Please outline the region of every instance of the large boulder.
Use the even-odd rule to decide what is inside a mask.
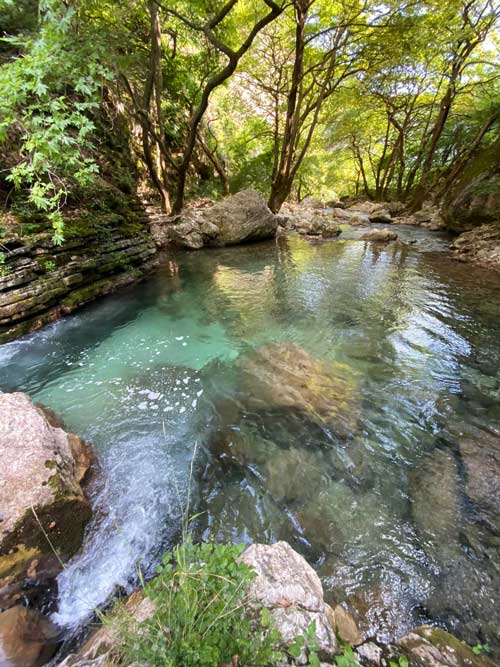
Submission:
[[[82,488],[82,482],[93,460],[92,448],[76,435],[66,433],[55,420],[54,415],[35,405],[27,395],[20,393],[0,394],[0,458],[2,462],[0,479],[0,606],[7,609],[30,590],[45,586],[61,570],[61,563],[70,558],[81,546],[84,529],[91,515],[91,508]]]
[[[341,436],[347,436],[356,430],[359,413],[359,392],[357,379],[350,368],[342,363],[318,360],[296,344],[290,343],[275,343],[259,348],[242,360],[240,366],[241,384],[246,402],[251,409],[292,409],[304,412],[314,420],[328,423]]]
[[[198,210],[189,210],[172,220],[169,233],[171,242],[177,245],[191,249],[199,249],[205,246],[225,246],[264,240],[275,237],[280,217],[273,214],[268,207],[263,196],[255,190],[244,190],[221,201],[209,207]]]
[[[318,576],[308,563],[285,542],[279,542],[272,545],[253,544],[241,555],[241,560],[255,570],[256,576],[250,586],[247,596],[247,606],[258,611],[263,608],[268,609],[285,646],[291,644],[296,637],[305,635],[310,624],[315,621],[320,657],[324,659],[332,659],[337,651],[338,645],[335,633],[335,619],[333,611],[324,601],[322,586]]]
[[[269,209],[262,195],[254,190],[244,190],[216,204],[205,212],[205,220],[218,228],[218,233],[209,244],[220,246],[231,245],[245,242],[265,240],[274,237],[277,229],[278,222],[277,217]]]

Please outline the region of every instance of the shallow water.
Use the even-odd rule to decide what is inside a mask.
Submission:
[[[25,391],[60,414],[68,427],[95,444],[103,472],[91,498],[96,511],[83,548],[59,578],[58,609],[53,619],[68,629],[79,625],[115,591],[135,586],[138,569],[151,574],[161,553],[177,540],[190,486],[192,512],[203,512],[192,527],[198,535],[249,542],[288,539],[319,571],[329,600],[346,601],[367,634],[388,640],[422,621],[438,622],[472,643],[487,641],[498,650],[499,524],[467,495],[467,469],[459,454],[464,433],[484,446],[485,437],[500,438],[500,292],[498,275],[452,262],[442,253],[424,253],[395,244],[384,247],[352,240],[314,242],[292,237],[272,243],[175,255],[147,282],[103,299],[29,337],[0,347],[0,389]],[[338,411],[328,417],[268,400],[262,405],[249,402],[241,370],[256,350],[272,343],[273,356],[294,344],[327,369],[338,368],[344,377]],[[234,436],[243,446],[245,455],[233,463],[217,456]],[[428,521],[425,492],[444,494]],[[195,449],[193,479],[189,482],[191,460]]]

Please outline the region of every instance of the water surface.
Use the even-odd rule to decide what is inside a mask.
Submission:
[[[59,412],[68,427],[94,443],[103,471],[91,497],[96,511],[83,548],[59,578],[57,622],[68,629],[86,621],[94,608],[120,589],[130,590],[136,584],[138,568],[151,574],[162,552],[177,540],[187,498],[192,454],[197,449],[191,484],[192,510],[204,512],[194,525],[196,536],[247,542],[287,539],[318,569],[329,601],[346,602],[368,634],[387,640],[423,621],[437,622],[472,643],[488,641],[495,648],[499,623],[499,524],[486,519],[466,490],[466,468],[460,454],[460,439],[472,436],[479,444],[500,437],[500,294],[498,276],[450,261],[443,253],[422,253],[408,246],[368,244],[354,240],[315,242],[293,237],[263,244],[173,255],[149,281],[101,300],[29,337],[0,347],[0,387],[5,391],[22,390]],[[341,416],[328,417],[267,400],[250,402],[241,369],[263,346],[279,359],[282,350],[299,349],[320,368],[337,369],[343,375]],[[443,489],[443,503],[422,515],[428,489]],[[245,451],[230,462],[224,450],[234,442]],[[442,513],[453,512],[448,524]]]

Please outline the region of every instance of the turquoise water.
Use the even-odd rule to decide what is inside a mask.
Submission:
[[[60,414],[68,427],[95,444],[102,470],[92,493],[95,514],[82,549],[59,578],[59,600],[55,620],[69,628],[85,622],[94,608],[120,589],[130,590],[136,584],[138,567],[151,574],[162,551],[178,540],[182,513],[190,494],[191,512],[202,512],[192,527],[197,536],[248,542],[287,539],[320,572],[328,600],[347,603],[367,635],[386,640],[423,621],[440,623],[473,644],[479,641],[497,645],[500,537],[498,516],[472,496],[461,441],[472,438],[481,449],[500,447],[500,295],[498,275],[452,262],[443,253],[426,253],[394,244],[383,248],[353,240],[314,243],[292,237],[264,244],[173,255],[149,281],[103,299],[29,337],[0,347],[0,389],[25,391]],[[290,386],[316,386],[308,405],[282,400]],[[260,374],[271,373],[277,391],[259,395]],[[286,354],[289,366],[305,358],[304,365],[282,371]],[[258,379],[247,376],[249,362]]]

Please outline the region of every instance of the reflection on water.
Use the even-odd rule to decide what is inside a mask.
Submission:
[[[162,550],[176,541],[187,492],[190,457],[196,442],[200,447],[194,482],[203,514],[196,526],[197,534],[247,542],[287,539],[318,569],[329,598],[347,603],[367,633],[386,639],[425,619],[440,622],[472,643],[488,641],[494,646],[500,618],[498,607],[500,526],[498,497],[482,467],[498,472],[500,443],[500,293],[494,275],[453,263],[440,254],[420,254],[405,246],[380,247],[350,240],[318,243],[292,238],[266,244],[177,255],[153,279],[94,304],[32,336],[0,348],[1,389],[21,389],[60,413],[69,427],[95,443],[104,472],[93,492],[95,515],[82,550],[59,578],[59,609],[53,618],[64,627],[79,624],[117,588],[130,588],[136,580],[138,566],[150,573]]]

